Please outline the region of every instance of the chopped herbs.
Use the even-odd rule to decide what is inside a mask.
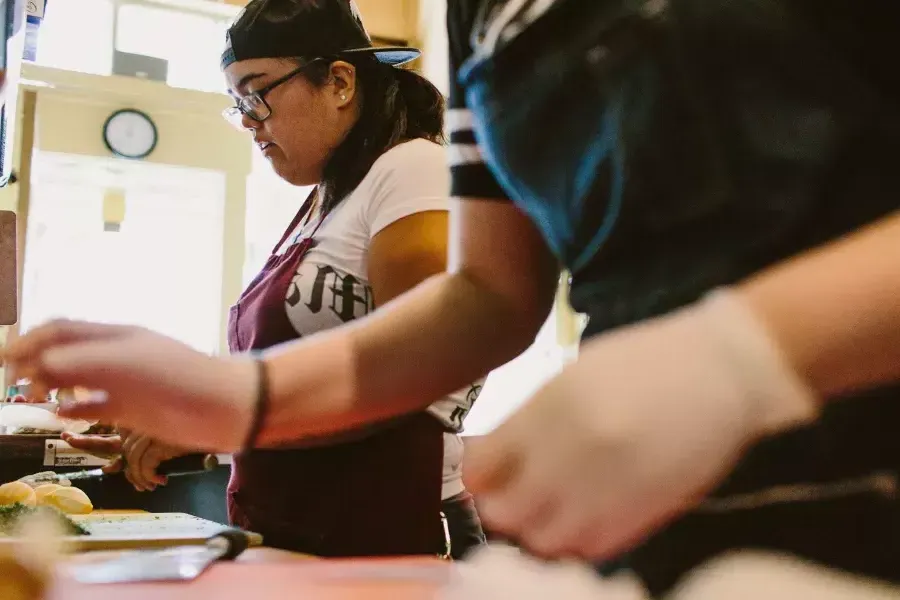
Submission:
[[[6,505],[0,505],[0,535],[15,535],[16,531],[24,518],[34,515],[43,514],[57,520],[67,535],[90,535],[87,530],[54,508],[45,506],[37,507],[31,507],[18,503]]]

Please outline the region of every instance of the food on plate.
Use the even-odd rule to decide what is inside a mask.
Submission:
[[[7,435],[37,435],[50,436],[58,434],[60,432],[51,430],[29,427],[14,427],[7,430]]]
[[[31,518],[45,517],[49,521],[54,522],[65,535],[90,535],[87,530],[73,521],[54,507],[46,506],[35,507],[19,503],[0,505],[0,536],[14,536],[27,522]]]
[[[87,514],[93,511],[92,501],[81,489],[54,484],[44,484],[33,488],[23,481],[15,481],[0,485],[0,535],[9,535],[22,524],[22,520],[32,516],[48,516],[50,520],[56,522],[68,535],[87,534],[86,530],[69,519],[65,514]]]
[[[80,515],[92,513],[93,508],[92,502],[85,492],[78,488],[74,487],[69,487],[57,486],[57,489],[52,490],[45,494],[43,498],[43,505],[55,508],[66,514]]]
[[[61,485],[54,483],[46,483],[38,486],[34,488],[37,506],[42,506],[47,505],[46,497],[53,492],[63,487]]]
[[[0,486],[0,505],[21,504],[27,506],[35,506],[37,502],[35,491],[32,487],[25,483],[20,481],[13,481]]]
[[[4,426],[7,434],[14,435],[38,434],[43,435],[54,435],[61,432],[86,433],[93,424],[83,420],[76,420],[59,417],[56,413],[58,406],[55,402],[40,406],[25,404],[9,404],[0,411],[0,425]]]

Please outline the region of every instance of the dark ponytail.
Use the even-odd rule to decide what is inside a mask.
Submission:
[[[398,101],[403,104],[403,109],[399,112],[403,114],[405,121],[401,134],[409,139],[424,138],[437,143],[444,143],[444,99],[439,90],[429,81],[414,71],[396,68],[391,68],[396,77],[398,90]]]
[[[359,119],[344,141],[334,152],[325,168],[322,184],[324,211],[329,211],[358,186],[376,160],[384,153],[401,142],[419,138],[423,138],[440,144],[444,143],[443,122],[445,101],[439,90],[429,81],[414,71],[393,67],[379,62],[370,56],[339,57],[356,66],[357,84],[362,93],[362,103]],[[329,61],[322,61],[321,66],[315,66],[308,71],[308,80],[317,85],[324,85],[328,80],[330,69]]]

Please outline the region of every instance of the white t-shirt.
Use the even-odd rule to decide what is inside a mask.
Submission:
[[[302,336],[339,326],[374,311],[374,299],[368,276],[368,259],[371,240],[384,228],[403,218],[419,212],[448,210],[449,176],[445,148],[427,140],[417,139],[398,145],[379,157],[363,180],[326,218],[316,230],[319,219],[316,213],[300,224],[279,249],[279,255],[314,232],[314,244],[302,262],[288,290],[285,305],[288,317],[298,334]],[[480,392],[482,381],[436,402],[427,410],[452,431],[461,431],[463,420]],[[461,480],[462,444],[455,432],[445,435],[443,499],[452,496],[464,490]]]

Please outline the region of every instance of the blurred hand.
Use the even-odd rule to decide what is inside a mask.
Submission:
[[[466,484],[479,500],[479,512],[490,529],[504,533],[541,555],[607,558],[629,547],[668,519],[696,505],[711,488],[725,476],[745,449],[760,437],[814,418],[817,407],[813,394],[789,368],[749,310],[730,295],[722,295],[671,315],[604,335],[584,346],[578,361],[538,391],[528,403],[484,440],[467,443]]]
[[[722,554],[697,567],[681,579],[674,590],[666,596],[666,600],[794,600],[800,599],[831,600],[895,600],[900,597],[900,588],[886,581],[871,579],[804,560],[792,555],[769,552],[741,550]]]
[[[231,452],[240,449],[248,432],[254,408],[258,373],[254,362],[244,359],[219,359],[202,354],[175,340],[142,328],[71,321],[55,321],[34,329],[13,341],[0,352],[0,359],[9,364],[17,377],[31,379],[33,396],[42,397],[51,389],[77,386],[98,391],[86,399],[61,405],[60,416],[115,422],[167,443],[182,444],[211,451]]]
[[[440,595],[441,600],[494,600],[498,598],[515,598],[519,600],[545,600],[555,598],[567,600],[647,600],[649,596],[637,581],[620,577],[602,580],[588,565],[573,563],[547,563],[532,558],[512,548],[492,545],[475,551],[466,561],[457,564],[455,578]]]

